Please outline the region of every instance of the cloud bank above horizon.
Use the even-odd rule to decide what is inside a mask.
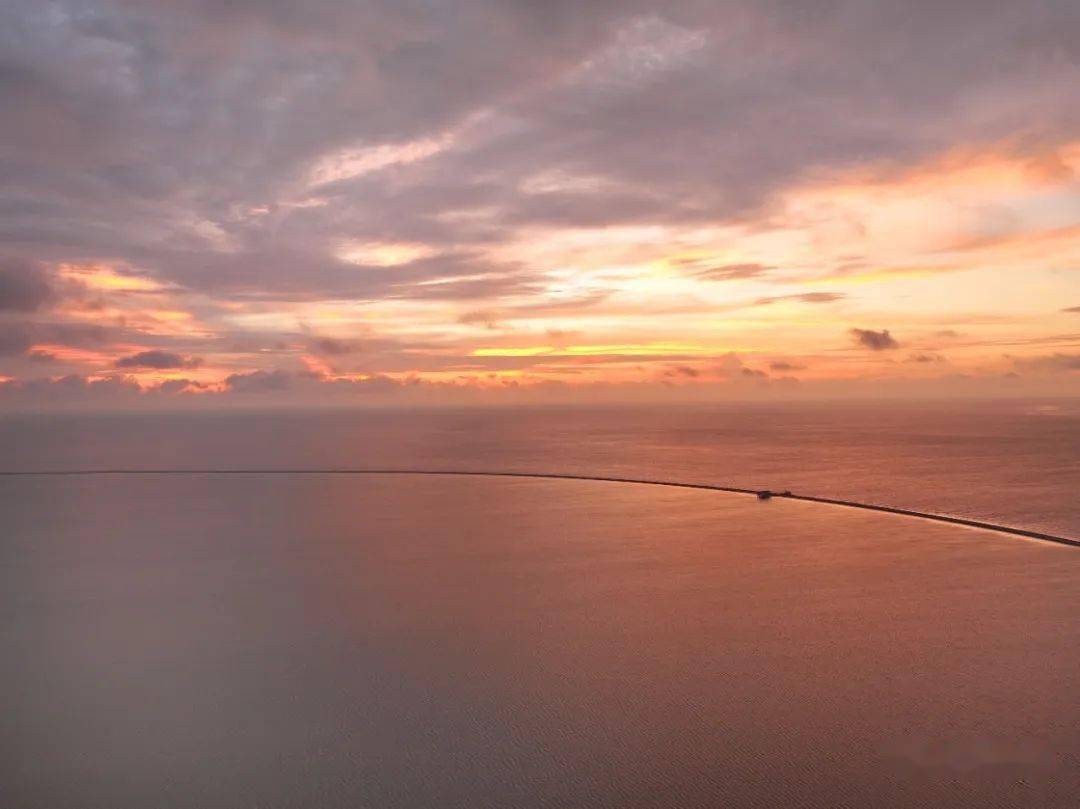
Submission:
[[[150,403],[574,400],[816,395],[1080,395],[1080,6],[1057,2],[551,2],[85,2],[13,0],[0,13],[0,392],[0,407]]]

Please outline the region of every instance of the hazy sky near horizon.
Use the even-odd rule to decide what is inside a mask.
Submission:
[[[1066,0],[890,2],[497,2],[493,0],[352,2],[161,2],[8,0],[0,12],[0,407],[59,403],[415,400],[779,396],[819,393],[998,394],[1080,394],[1080,4]]]

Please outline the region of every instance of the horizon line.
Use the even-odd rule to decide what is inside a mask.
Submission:
[[[137,475],[391,475],[502,477],[588,481],[660,486],[750,495],[766,492],[774,499],[784,499],[887,513],[1002,533],[1074,547],[1080,547],[1080,539],[956,516],[921,511],[886,505],[781,491],[692,482],[569,473],[496,470],[476,470],[325,468],[259,469],[234,468],[212,469],[166,469],[103,468],[97,469],[47,470],[0,470],[0,477],[47,477]]]

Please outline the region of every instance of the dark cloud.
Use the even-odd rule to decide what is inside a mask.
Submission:
[[[317,384],[331,388],[336,392],[349,395],[356,394],[373,394],[394,392],[402,388],[403,384],[389,377],[378,375],[374,375],[361,378],[339,378],[321,382]],[[403,385],[412,384],[418,386],[422,383],[414,379],[411,383],[407,382]]]
[[[787,361],[774,361],[769,364],[771,370],[779,372],[790,372],[794,371],[805,370],[806,366],[801,364],[794,363]]]
[[[23,312],[33,312],[52,300],[54,293],[45,269],[38,263],[18,258],[0,258],[0,311]]]
[[[1074,307],[1063,308],[1061,311],[1065,313],[1080,313],[1080,306],[1072,306]]]
[[[305,344],[309,351],[320,356],[332,359],[335,365],[346,371],[370,373],[376,370],[387,370],[402,371],[422,368],[426,358],[433,353],[440,353],[445,356],[446,344],[416,340],[406,340],[368,336],[350,339],[325,337],[308,339]]]
[[[101,347],[117,340],[122,333],[118,328],[94,324],[55,322],[36,324],[32,326],[37,341],[54,343],[77,347]]]
[[[32,332],[25,324],[0,324],[0,355],[15,355],[24,353],[35,343]]]
[[[687,365],[678,365],[668,368],[663,374],[668,377],[676,377],[697,378],[702,374],[699,370]]]
[[[362,346],[358,341],[352,340],[345,340],[327,337],[314,338],[310,343],[310,347],[315,353],[327,356],[341,356],[353,354],[361,350]]]
[[[191,392],[205,390],[207,386],[200,382],[188,379],[172,379],[163,381],[152,390],[165,395],[173,395],[187,392]]]
[[[112,328],[90,324],[29,321],[0,322],[0,355],[22,354],[36,344],[42,343],[75,347],[99,347],[107,345],[117,337],[118,331]]]
[[[118,359],[115,364],[117,368],[139,368],[165,370],[172,369],[188,369],[198,367],[201,363],[201,359],[196,357],[185,358],[179,354],[167,351],[154,349],[141,352]]]
[[[289,395],[319,399],[327,395],[342,395],[347,397],[358,394],[377,394],[397,390],[410,383],[401,383],[380,374],[335,378],[305,371],[292,371],[278,369],[271,371],[260,371],[230,375],[225,381],[227,391],[234,394]]]
[[[66,402],[103,401],[136,397],[141,393],[140,388],[134,380],[124,376],[100,378],[90,378],[76,373],[56,378],[44,378],[12,381],[0,385],[0,393],[12,397],[52,404],[62,404]]]
[[[257,371],[243,374],[239,373],[230,375],[225,379],[225,385],[230,392],[243,393],[261,393],[285,391],[291,388],[293,383],[293,376],[287,372],[280,370],[272,371]]]
[[[893,338],[888,330],[877,331],[858,328],[852,328],[849,332],[856,343],[873,351],[881,351],[895,349],[899,347],[899,343]]]
[[[498,329],[502,316],[499,312],[492,310],[473,310],[461,314],[458,318],[459,323],[465,325],[481,326],[490,330]]]
[[[208,386],[202,383],[188,379],[165,380],[159,384],[142,389],[131,376],[113,376],[94,378],[79,374],[69,374],[54,378],[37,378],[0,383],[0,399],[34,406],[101,405],[101,406],[142,402],[161,397],[167,398],[180,394],[206,391]]]
[[[908,358],[908,362],[923,364],[932,363],[940,363],[946,361],[943,356],[936,354],[917,353],[912,355]]]
[[[92,377],[80,374],[69,374],[64,376],[0,381],[0,401],[35,407],[97,404],[102,406],[167,401],[178,396],[199,395],[189,401],[209,401],[223,394],[205,383],[186,378],[165,380],[157,384],[141,388],[134,378],[123,375]],[[332,396],[344,401],[355,401],[412,387],[424,387],[418,382],[399,382],[381,375],[353,378],[329,378],[303,371],[280,370],[237,374],[226,379],[225,394],[256,394],[277,401],[321,402]]]
[[[769,377],[767,373],[760,370],[743,367],[740,372],[742,376],[750,378],[756,378],[760,379]]]

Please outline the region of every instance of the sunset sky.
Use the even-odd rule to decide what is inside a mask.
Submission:
[[[0,408],[324,403],[709,400],[817,396],[1080,396],[1080,4],[1063,0],[935,2],[437,2],[103,2],[6,1],[0,19]]]

